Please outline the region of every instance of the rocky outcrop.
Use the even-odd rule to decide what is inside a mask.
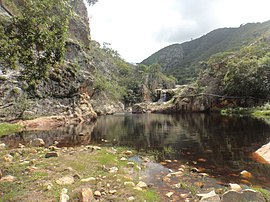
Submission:
[[[263,163],[270,164],[270,141],[269,143],[264,145],[252,154],[253,159],[261,163]]]
[[[0,121],[6,121],[23,118],[24,119],[30,119],[42,116],[61,116],[70,118],[78,118],[82,120],[92,120],[96,118],[96,114],[93,109],[90,102],[90,97],[93,92],[93,84],[95,72],[95,68],[92,64],[89,54],[90,34],[89,22],[86,5],[85,5],[83,0],[76,0],[71,3],[74,13],[69,25],[68,32],[69,39],[66,45],[65,63],[62,67],[53,68],[50,73],[49,79],[38,83],[34,86],[30,86],[25,82],[20,81],[19,71],[5,69],[0,65]],[[16,0],[10,4],[5,5],[5,8],[9,10],[14,10],[14,6],[19,4]],[[4,12],[2,8],[1,13]]]

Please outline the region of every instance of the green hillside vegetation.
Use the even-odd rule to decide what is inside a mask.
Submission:
[[[205,66],[200,64],[202,61],[206,61],[214,54],[222,52],[235,51],[253,42],[268,31],[270,27],[270,21],[262,23],[250,23],[242,25],[238,28],[224,28],[215,30],[197,39],[187,42],[180,44],[174,44],[170,46],[164,48],[155,53],[143,61],[142,60],[142,64],[149,65],[156,63],[160,64],[163,72],[167,74],[171,74],[177,78],[179,84],[183,84],[188,83],[195,80],[201,70]]]
[[[242,48],[238,51],[232,52],[225,52],[214,55],[208,60],[207,64],[207,68],[200,76],[198,83],[205,92],[209,93],[213,93],[230,96],[251,97],[263,99],[270,99],[270,49],[269,42],[270,44],[269,32],[250,45],[246,46]]]

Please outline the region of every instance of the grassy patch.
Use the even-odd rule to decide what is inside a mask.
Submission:
[[[270,201],[270,192],[269,191],[262,188],[252,188],[252,189],[261,193],[266,200],[266,201]]]
[[[127,165],[127,161],[120,161],[121,157],[129,158],[123,154],[124,148],[116,149],[103,148],[94,151],[83,147],[77,147],[79,148],[61,149],[59,152],[61,157],[53,158],[45,158],[45,153],[49,150],[45,148],[30,148],[16,149],[0,151],[0,156],[9,154],[14,157],[12,162],[5,162],[0,164],[0,168],[4,175],[11,175],[16,177],[16,181],[9,183],[0,182],[0,194],[2,193],[0,201],[26,201],[34,198],[40,201],[59,201],[61,192],[63,188],[68,189],[68,194],[72,201],[77,201],[80,190],[84,187],[90,187],[94,191],[106,192],[106,194],[102,194],[101,199],[105,201],[121,201],[131,196],[135,197],[135,201],[151,201],[156,202],[161,201],[155,190],[148,188],[143,191],[134,190],[132,186],[127,186],[123,183],[127,181],[133,181],[136,185],[139,180],[139,173],[135,162],[135,167],[131,167]],[[75,178],[75,183],[68,185],[59,185],[55,181],[65,176],[79,176],[79,178]],[[115,173],[110,173],[108,169],[115,166],[119,170]],[[95,180],[88,182],[82,182],[81,179],[85,179],[93,176]],[[110,190],[117,190],[115,194],[110,194]],[[50,189],[47,188],[49,184]]]
[[[255,118],[263,119],[265,121],[269,124],[270,124],[270,103],[267,103],[263,105],[263,106],[251,108],[230,108],[222,110],[221,109],[221,113],[222,115],[237,116],[251,116]]]
[[[0,136],[8,134],[14,132],[19,131],[21,128],[22,127],[16,124],[0,123]]]

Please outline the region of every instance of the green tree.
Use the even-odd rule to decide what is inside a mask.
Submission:
[[[50,1],[52,0],[23,0],[20,4],[20,8],[21,14],[13,18],[12,20],[4,30],[2,28],[2,33],[5,37],[4,42],[2,41],[0,51],[3,55],[4,60],[7,65],[14,67],[19,66],[23,67],[22,72],[22,79],[26,81],[30,84],[46,78],[51,67],[63,61],[65,50],[65,44],[67,36],[67,32],[69,21],[71,14],[71,8],[68,0]]]

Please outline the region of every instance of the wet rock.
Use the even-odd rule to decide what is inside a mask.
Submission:
[[[101,197],[101,192],[99,191],[95,191],[94,194],[94,196],[99,197]]]
[[[5,176],[0,179],[0,182],[14,182],[16,179],[16,177],[9,175]]]
[[[247,179],[249,179],[253,177],[251,173],[245,170],[243,170],[240,174],[242,178]]]
[[[138,181],[140,182],[136,185],[136,187],[143,188],[147,188],[148,187],[146,183],[142,181]]]
[[[255,191],[250,189],[247,189],[241,192],[239,192],[232,190],[228,191],[223,194],[222,199],[223,202],[254,202],[252,201],[261,202],[266,202],[266,201],[260,192]]]
[[[171,192],[169,192],[165,194],[168,198],[169,198],[175,193]]]
[[[130,181],[128,182],[124,182],[124,185],[127,186],[134,187],[135,185],[135,183]]]
[[[3,156],[3,161],[8,162],[12,162],[13,160],[13,156],[9,155],[11,154],[6,154],[8,155]]]
[[[30,146],[33,147],[41,147],[45,146],[45,143],[43,139],[39,138],[35,138],[35,139],[30,141]]]
[[[90,178],[81,179],[81,182],[87,182],[96,181],[96,178],[92,177],[88,177]]]
[[[124,151],[124,154],[128,156],[132,155],[134,153],[132,151],[126,150],[128,151]]]
[[[255,156],[262,158],[260,159],[258,158],[254,158],[258,161],[264,163],[266,163],[270,164],[270,141],[268,144],[264,145],[255,152],[254,151]]]
[[[0,143],[0,150],[4,150],[6,147],[5,143]]]
[[[135,197],[131,196],[132,197],[128,197],[127,200],[130,201],[134,201],[135,199]]]
[[[45,154],[45,158],[58,157],[59,157],[59,153],[57,152],[49,152]]]
[[[80,201],[83,202],[91,202],[95,201],[92,189],[90,188],[82,188],[80,195]]]
[[[200,202],[219,202],[221,201],[219,195],[216,194],[215,191],[211,191],[211,192],[204,194],[198,194],[196,195],[201,197]]]
[[[56,183],[59,185],[68,185],[73,184],[75,180],[74,179],[72,176],[66,176],[61,178],[57,180],[56,179]]]
[[[240,185],[232,183],[229,184],[231,190],[237,191],[241,191],[242,189]]]
[[[68,202],[69,200],[69,196],[67,194],[68,190],[65,188],[63,188],[61,193],[60,196],[60,202]]]

